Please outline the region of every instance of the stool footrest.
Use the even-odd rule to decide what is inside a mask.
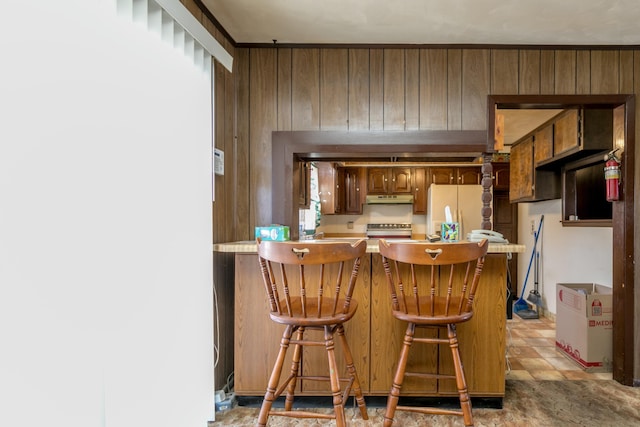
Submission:
[[[396,409],[404,411],[420,413],[425,414],[450,415],[463,416],[463,412],[458,410],[451,410],[432,407],[421,407],[401,406],[397,406]]]
[[[279,411],[270,411],[268,416],[280,416],[287,417],[321,419],[336,419],[336,416],[332,414],[325,414],[317,412],[303,411],[289,411],[281,410]]]

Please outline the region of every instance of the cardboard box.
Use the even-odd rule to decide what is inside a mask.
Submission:
[[[610,372],[612,368],[612,331],[613,327],[612,312],[612,289],[602,285],[590,283],[578,284],[558,283],[556,289],[556,301],[557,305],[556,322],[556,348],[586,371],[593,372]]]
[[[263,240],[284,241],[290,240],[290,230],[288,226],[276,225],[270,225],[272,226],[260,227],[255,227],[255,238],[259,237]]]

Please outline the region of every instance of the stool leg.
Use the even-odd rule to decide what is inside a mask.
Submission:
[[[346,365],[349,374],[353,381],[352,389],[363,419],[368,421],[368,416],[366,406],[358,376],[355,368],[351,351],[344,333],[344,329],[343,325],[338,325],[336,332],[341,340],[343,348]]]
[[[294,400],[295,390],[297,383],[297,379],[299,371],[300,362],[302,346],[301,344],[294,344],[292,362],[291,367],[290,378],[287,390],[285,401],[285,410],[288,411],[292,410]],[[300,342],[304,339],[304,327],[299,327],[297,333],[296,340]]]
[[[415,333],[415,324],[409,323],[406,330],[405,336],[392,386],[388,399],[383,425],[385,427],[389,427],[392,425],[394,416],[398,402],[408,359],[409,351],[413,341],[413,337]]]
[[[456,383],[459,395],[460,403],[463,414],[464,422],[465,426],[473,426],[473,421],[471,403],[467,388],[463,365],[461,359],[459,351],[459,345],[457,337],[456,326],[455,324],[448,324],[448,336],[454,364],[456,379]]]
[[[277,390],[283,365],[293,330],[293,326],[287,326],[283,334],[280,345],[280,349],[269,380],[267,390],[264,397],[258,420],[258,426],[266,426],[270,410],[275,399],[275,393]]]
[[[333,397],[333,403],[336,420],[336,427],[346,427],[346,419],[344,409],[344,403],[342,398],[342,394],[340,389],[339,374],[335,356],[335,346],[333,338],[333,334],[330,326],[325,326],[324,329],[325,345],[328,359],[331,390]]]

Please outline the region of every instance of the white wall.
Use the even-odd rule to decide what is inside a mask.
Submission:
[[[115,0],[69,0],[61,2],[9,0],[2,3],[3,24],[0,28],[2,67],[0,83],[0,346],[0,425],[16,427],[44,423],[50,426],[203,426],[213,417],[211,207],[211,116],[207,77],[181,54],[144,30],[115,17]]]
[[[562,213],[561,199],[532,203],[522,203],[518,204],[519,226],[519,243],[526,245],[526,251],[518,256],[518,297],[522,296],[522,288],[530,261],[534,243],[534,237],[531,232],[532,220],[537,231],[541,215],[545,215],[538,243],[538,250],[540,254],[539,287],[547,309],[552,313],[556,313],[555,289],[557,283],[597,283],[610,287],[612,286],[612,227],[563,227],[561,223]],[[535,259],[531,266],[524,295],[525,300],[534,286]]]

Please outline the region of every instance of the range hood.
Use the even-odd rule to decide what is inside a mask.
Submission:
[[[372,204],[413,204],[413,195],[366,195],[366,203],[371,205]]]

